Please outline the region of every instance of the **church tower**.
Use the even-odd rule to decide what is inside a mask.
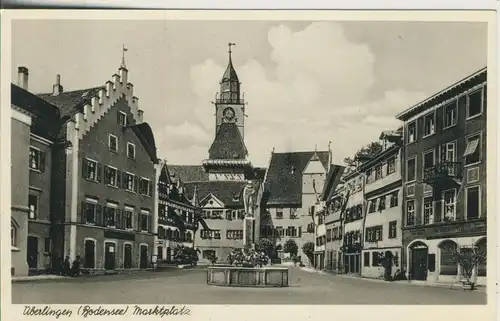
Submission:
[[[240,89],[241,84],[232,62],[232,52],[231,48],[236,44],[232,43],[228,43],[229,48],[228,52],[229,56],[228,64],[220,82],[220,92],[216,96],[215,106],[216,110],[216,134],[223,123],[235,123],[243,139],[244,137],[245,104]]]
[[[227,67],[220,82],[220,92],[216,96],[216,100],[214,103],[216,111],[215,116],[215,138],[209,150],[209,158],[203,161],[203,165],[205,169],[209,174],[209,180],[244,180],[245,174],[251,170],[251,164],[247,159],[248,153],[244,141],[244,128],[245,104],[241,96],[240,83],[235,69],[232,62],[232,47],[235,43],[229,43],[229,59]]]

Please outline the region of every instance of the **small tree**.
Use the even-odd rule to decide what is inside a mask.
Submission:
[[[452,256],[454,261],[462,267],[462,272],[464,277],[467,284],[471,284],[473,289],[474,284],[471,280],[472,275],[474,268],[478,266],[478,264],[485,262],[486,258],[486,253],[481,253],[478,247],[473,246],[473,247],[465,249],[465,248],[460,249],[452,251]]]
[[[198,261],[198,252],[194,248],[188,247],[182,245],[178,245],[174,250],[174,256],[173,254],[174,261],[178,264],[188,264],[192,266],[196,265]]]
[[[266,254],[267,256],[271,257],[274,251],[274,245],[272,241],[266,238],[260,238],[255,247],[255,250],[258,252],[262,252]]]
[[[212,265],[213,265],[218,261],[218,257],[216,256],[214,252],[209,252],[208,256],[207,257],[207,258]]]
[[[311,264],[314,264],[314,248],[315,246],[313,242],[307,242],[303,244],[302,249],[302,250],[309,260]]]
[[[290,253],[291,256],[297,255],[298,251],[298,246],[296,242],[292,239],[290,239],[286,241],[284,245],[283,250],[286,253]]]

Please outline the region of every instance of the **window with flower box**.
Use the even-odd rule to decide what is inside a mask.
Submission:
[[[117,205],[114,203],[107,203],[105,208],[104,209],[104,225],[107,227],[116,228]]]
[[[92,225],[95,224],[100,225],[102,221],[97,217],[101,215],[102,207],[102,206],[98,204],[96,199],[88,198],[86,200],[82,202],[82,223],[84,224],[88,224]]]
[[[115,187],[119,187],[120,184],[121,172],[115,168],[110,166],[105,166],[104,169],[104,183],[110,186]]]

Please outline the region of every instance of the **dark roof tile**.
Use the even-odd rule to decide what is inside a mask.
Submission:
[[[101,88],[104,88],[104,86],[100,86],[91,88],[78,90],[73,91],[63,92],[55,96],[50,93],[38,94],[39,97],[45,100],[58,107],[63,118],[73,115],[77,111],[81,111],[86,103],[90,103],[91,99],[96,96]]]
[[[266,188],[267,200],[267,204],[272,205],[300,205],[302,201],[302,174],[311,159],[315,154],[314,150],[309,152],[273,153],[271,159],[265,184]],[[317,155],[326,171],[329,165],[329,151],[317,151]]]
[[[235,123],[223,123],[220,127],[212,144],[209,150],[209,159],[245,159],[248,153],[242,137],[238,128]]]
[[[246,184],[246,181],[201,181],[199,182],[190,182],[184,184],[185,192],[184,192],[187,198],[191,199],[194,193],[195,186],[197,187],[197,191],[200,202],[205,199],[208,195],[212,194],[218,199],[223,202],[226,206],[231,207],[239,207],[243,206],[242,191]]]
[[[185,183],[193,181],[208,181],[209,177],[208,173],[205,170],[202,165],[167,165],[171,178],[172,182],[177,182],[178,179]]]

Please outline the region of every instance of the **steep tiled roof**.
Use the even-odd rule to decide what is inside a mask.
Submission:
[[[151,159],[156,164],[158,160],[157,156],[157,152],[155,142],[154,135],[150,126],[148,123],[144,122],[136,125],[127,126],[132,129],[143,145],[148,153]]]
[[[245,159],[248,153],[246,148],[242,137],[235,123],[223,123],[220,127],[212,144],[209,150],[209,159]]]
[[[321,194],[321,200],[324,201],[328,200],[333,194],[340,182],[345,169],[345,167],[344,166],[336,165],[332,165],[330,168],[328,175]]]
[[[223,75],[222,79],[223,83],[225,81],[239,81],[237,74],[233,65],[231,57],[229,59],[228,65]]]
[[[197,182],[193,182],[185,183],[184,186],[185,190],[184,193],[190,200],[193,196],[195,187],[197,187],[197,191],[200,202],[210,194],[212,194],[221,201],[227,206],[237,206],[239,207],[243,205],[242,191],[246,184],[246,181],[201,181]]]
[[[313,156],[315,152],[311,151],[308,152],[273,153],[267,173],[266,186],[267,204],[272,205],[300,205],[302,200],[302,173]],[[329,157],[329,151],[318,151],[317,154],[326,171],[328,167]]]
[[[172,182],[176,182],[179,178],[183,183],[194,181],[208,181],[209,177],[208,173],[205,170],[202,165],[168,165],[168,171],[170,174]]]
[[[31,131],[35,134],[51,140],[56,138],[56,136],[60,129],[61,124],[59,110],[55,106],[24,89],[14,84],[11,84],[11,103],[14,105],[27,111],[33,115],[32,122]]]
[[[55,96],[50,93],[38,94],[39,97],[45,100],[58,107],[63,118],[73,115],[77,111],[83,108],[85,104],[90,102],[91,98],[95,97],[100,89],[105,87],[102,86],[85,89],[77,90],[73,91],[63,92]]]

